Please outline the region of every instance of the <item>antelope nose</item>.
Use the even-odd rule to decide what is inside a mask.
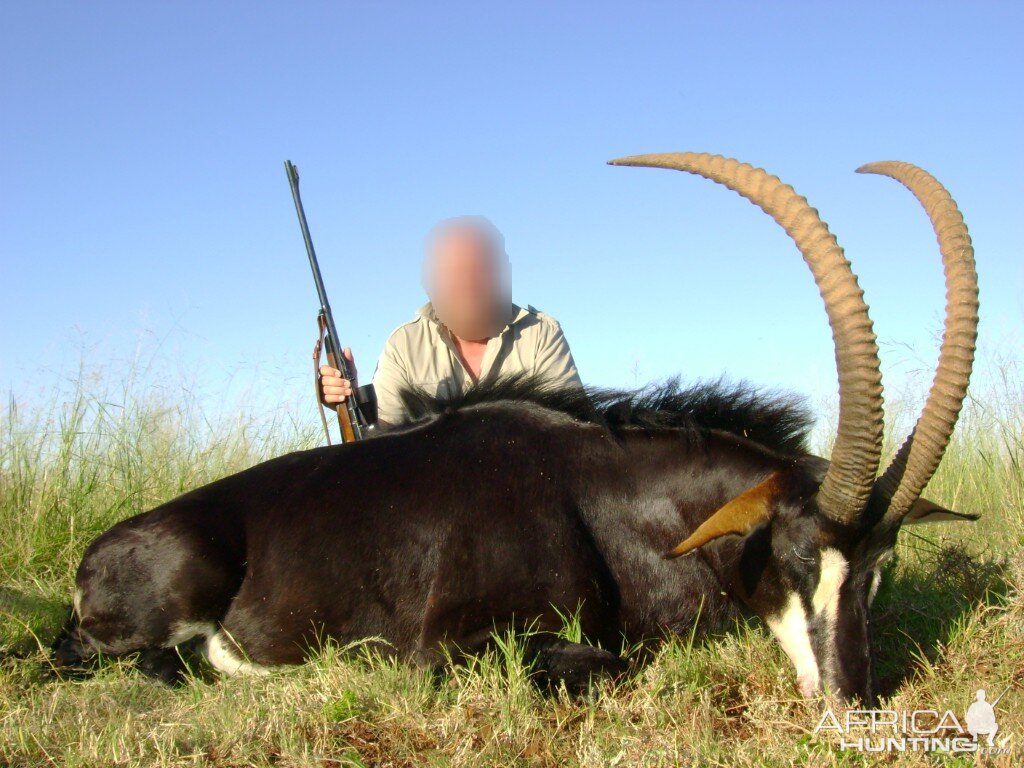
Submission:
[[[819,688],[819,675],[812,673],[806,673],[797,677],[797,687],[801,695],[805,698],[813,698],[817,695]]]

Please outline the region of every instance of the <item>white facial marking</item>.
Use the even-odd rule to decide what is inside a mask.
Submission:
[[[881,582],[881,571],[879,568],[875,568],[872,573],[871,582],[868,598],[868,605],[872,604],[874,600]]]
[[[881,575],[882,569],[887,562],[893,557],[893,550],[888,550],[881,555],[877,560],[872,576],[872,580],[869,592],[868,601],[869,605],[873,602],[881,582]]]
[[[264,675],[269,673],[269,669],[243,659],[237,651],[234,643],[221,632],[218,632],[208,639],[206,646],[206,657],[214,668],[227,675]]]
[[[790,594],[786,606],[780,614],[767,618],[766,622],[796,669],[798,687],[802,695],[807,698],[813,697],[817,691],[820,683],[818,664],[810,643],[807,619],[800,597],[795,592]]]
[[[803,604],[798,594],[790,593],[784,610],[766,622],[796,669],[798,689],[803,696],[810,698],[818,692],[821,681],[820,668],[811,644],[808,620]],[[849,565],[840,552],[831,548],[824,548],[820,555],[820,567],[818,581],[811,602],[814,617],[819,620],[819,632],[824,632],[825,646],[830,657],[835,657],[835,627],[839,604],[839,593],[848,573]]]
[[[826,548],[821,551],[819,580],[812,599],[812,605],[815,615],[823,615],[833,624],[838,609],[839,593],[848,572],[849,567],[847,562],[840,552],[831,548]]]
[[[172,627],[170,636],[164,644],[165,648],[172,648],[198,635],[209,637],[215,633],[216,628],[212,623],[206,622],[191,622],[183,621],[176,624]]]
[[[840,591],[849,570],[848,563],[839,551],[831,548],[826,548],[821,551],[819,559],[820,566],[818,583],[812,598],[812,608],[818,621],[818,635],[824,642],[820,644],[825,657],[821,662],[828,668],[832,666],[837,655],[836,640],[836,628]]]

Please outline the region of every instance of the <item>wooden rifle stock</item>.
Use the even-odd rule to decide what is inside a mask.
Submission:
[[[343,442],[351,442],[359,439],[356,434],[356,426],[358,426],[358,422],[354,423],[349,408],[340,406],[335,409]],[[348,375],[344,372],[348,367],[343,354],[340,354],[341,361],[345,363],[345,367],[339,366],[339,361],[333,351],[329,350],[326,355],[328,364],[333,368],[343,371],[343,376],[348,379]],[[352,402],[353,397],[346,398],[346,403]],[[354,391],[356,383],[350,379]]]

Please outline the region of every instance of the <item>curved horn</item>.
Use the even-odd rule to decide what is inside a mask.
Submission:
[[[830,465],[818,493],[819,505],[824,513],[841,522],[853,524],[863,514],[877,473],[882,441],[882,391],[878,349],[862,291],[840,246],[814,208],[790,186],[760,169],[717,155],[690,153],[671,153],[636,156],[613,160],[610,164],[674,169],[699,175],[721,184],[744,196],[771,216],[794,240],[811,270],[825,304],[834,341],[839,383],[840,404],[839,425]]]
[[[878,482],[883,501],[888,503],[885,520],[899,520],[905,516],[935,472],[947,446],[965,398],[974,358],[977,334],[979,299],[973,247],[962,215],[948,191],[930,174],[912,164],[894,161],[884,161],[863,165],[856,172],[881,174],[897,180],[909,189],[925,208],[938,240],[944,266],[946,290],[946,317],[938,364],[930,392],[916,426]]]

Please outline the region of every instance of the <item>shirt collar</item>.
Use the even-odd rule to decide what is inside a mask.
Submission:
[[[513,303],[511,305],[511,319],[501,332],[503,333],[510,329],[530,314],[528,310]],[[417,315],[422,317],[443,329],[447,330],[437,317],[431,302],[428,301],[417,310]]]

